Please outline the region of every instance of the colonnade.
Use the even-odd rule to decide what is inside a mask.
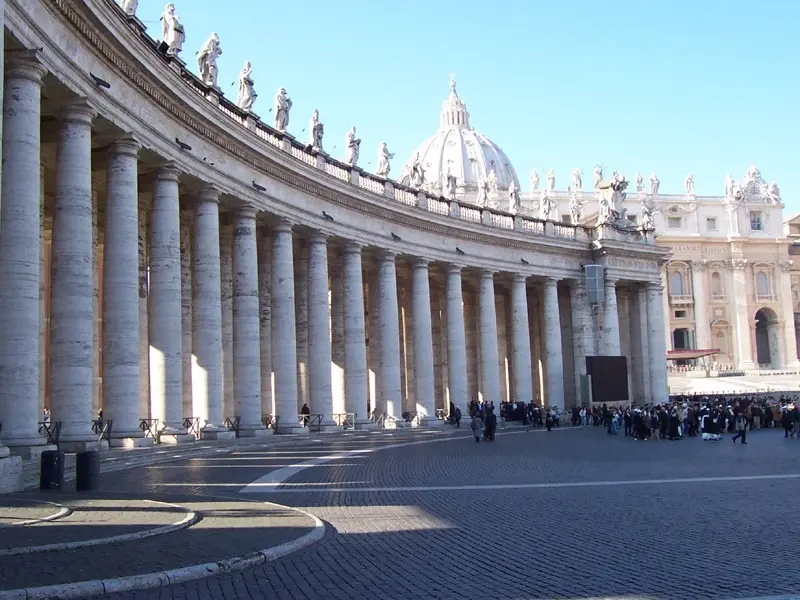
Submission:
[[[109,443],[124,446],[151,444],[139,420],[157,419],[160,442],[177,443],[190,440],[186,417],[200,418],[200,438],[231,437],[225,419],[237,416],[239,436],[265,436],[264,414],[279,417],[282,431],[301,429],[298,413],[304,404],[322,416],[322,426],[334,428],[336,414],[356,413],[361,422],[376,414],[400,417],[403,412],[417,412],[423,425],[439,423],[435,410],[455,404],[465,411],[471,396],[491,401],[536,401],[559,408],[579,401],[586,355],[621,353],[620,325],[623,321],[628,355],[638,357],[632,385],[644,401],[667,399],[660,285],[607,279],[605,307],[592,311],[582,279],[561,279],[532,271],[498,272],[367,246],[260,211],[181,171],[178,164],[142,157],[139,140],[123,132],[101,146],[92,129],[98,115],[84,99],[69,101],[59,111],[56,151],[52,203],[44,197],[42,170],[41,84],[44,71],[34,52],[18,52],[8,61],[4,93],[2,201],[0,214],[0,440],[19,454],[46,445],[38,426],[44,406],[61,425],[59,445],[68,450],[94,447],[99,441],[91,426],[98,408],[112,425]],[[616,291],[625,293],[639,320],[621,319]],[[95,226],[93,216],[98,209],[104,219]],[[104,185],[97,185],[97,175],[104,172]]]

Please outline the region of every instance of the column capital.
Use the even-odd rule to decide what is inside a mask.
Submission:
[[[360,243],[352,240],[348,240],[345,244],[343,248],[343,254],[360,254],[364,246]]]
[[[423,257],[415,257],[412,261],[412,269],[421,269],[423,268],[427,270],[430,263],[430,261]]]
[[[198,200],[205,202],[209,202],[218,204],[220,199],[220,190],[215,186],[211,184],[204,184],[200,190],[198,194]]]
[[[47,74],[48,70],[42,63],[40,58],[42,53],[37,49],[30,50],[12,51],[8,52],[9,60],[5,70],[5,74],[7,78],[25,79],[41,85],[43,77]]]
[[[543,280],[543,285],[546,287],[557,287],[557,286],[559,279],[555,277],[545,277]]]
[[[646,289],[648,294],[661,294],[664,288],[660,282],[645,282]]]
[[[63,107],[59,116],[59,120],[63,123],[67,122],[72,123],[78,123],[91,126],[92,123],[97,114],[91,106],[86,98],[80,98]]]
[[[242,219],[255,219],[258,213],[258,209],[250,205],[241,205],[234,208],[234,213],[237,218]]]
[[[386,249],[381,249],[378,255],[381,262],[390,262],[388,261],[394,262],[396,258],[397,254],[396,252]]]
[[[606,276],[605,280],[604,281],[604,287],[608,288],[609,287],[616,287],[617,282],[619,281],[617,278],[611,277]]]
[[[526,274],[518,273],[514,273],[513,276],[513,281],[516,283],[521,283],[525,284],[526,283],[529,276]]]
[[[483,280],[493,280],[495,271],[484,269],[483,268],[480,272],[480,279]]]
[[[177,182],[179,177],[180,172],[174,162],[169,161],[160,166],[156,174],[156,181],[169,182]]]
[[[141,148],[141,144],[137,141],[131,133],[126,133],[112,142],[109,148],[111,153],[115,155],[123,155],[138,158],[138,154]]]
[[[278,222],[272,227],[272,231],[278,233],[292,233],[293,229],[293,223],[287,219],[281,217]]]
[[[461,275],[464,267],[463,265],[453,263],[449,263],[446,267],[446,272],[449,274],[456,274]]]
[[[328,238],[329,238],[328,234],[319,230],[315,230],[310,233],[309,240],[310,244],[327,244]]]

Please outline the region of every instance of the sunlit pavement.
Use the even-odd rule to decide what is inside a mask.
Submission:
[[[517,430],[498,435],[496,442],[475,444],[466,430],[429,433],[421,431],[330,437],[272,450],[255,448],[106,475],[104,485],[120,494],[127,490],[153,498],[215,496],[247,501],[262,500],[307,510],[327,523],[326,537],[314,545],[262,567],[157,589],[104,596],[108,598],[409,598],[612,598],[617,599],[718,598],[722,599],[776,596],[800,591],[800,571],[797,567],[797,491],[800,487],[800,440],[785,440],[778,430],[754,432],[745,446],[689,439],[673,442],[637,442],[593,429],[530,433]],[[218,536],[251,540],[258,530],[219,529]],[[101,559],[96,566],[97,576],[104,576]]]

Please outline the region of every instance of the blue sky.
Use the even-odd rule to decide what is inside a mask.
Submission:
[[[237,74],[245,60],[251,60],[258,98],[254,111],[270,123],[274,91],[285,86],[293,102],[289,132],[305,141],[308,118],[316,107],[325,126],[325,149],[339,158],[346,129],[355,124],[362,139],[361,166],[373,171],[379,142],[384,140],[396,155],[391,174],[396,176],[416,146],[435,131],[451,73],[455,73],[460,96],[467,102],[473,126],[506,150],[526,191],[529,170],[555,168],[558,188],[565,188],[572,168],[581,167],[587,180],[595,163],[621,171],[632,179],[636,171],[659,173],[662,193],[681,193],[686,174],[694,173],[698,194],[721,194],[726,172],[739,179],[753,162],[768,181],[777,180],[789,213],[800,212],[799,154],[794,145],[800,138],[800,42],[797,33],[800,4],[789,0],[766,0],[756,4],[739,0],[493,0],[408,0],[393,2],[374,0],[230,0],[175,0],[176,10],[188,34],[182,57],[195,71],[195,53],[213,30],[219,34],[223,50],[219,82],[228,97],[235,99]],[[165,0],[140,0],[137,14],[157,38]]]

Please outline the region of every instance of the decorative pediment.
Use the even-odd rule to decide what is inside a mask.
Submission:
[[[780,192],[776,183],[769,184],[763,179],[759,170],[755,166],[751,166],[747,171],[745,177],[738,183],[738,200],[747,204],[766,204],[783,206],[780,196]]]
[[[673,204],[670,205],[664,209],[662,209],[662,213],[668,217],[671,216],[682,216],[690,213],[695,211],[698,205],[694,202],[687,202],[689,203]]]

